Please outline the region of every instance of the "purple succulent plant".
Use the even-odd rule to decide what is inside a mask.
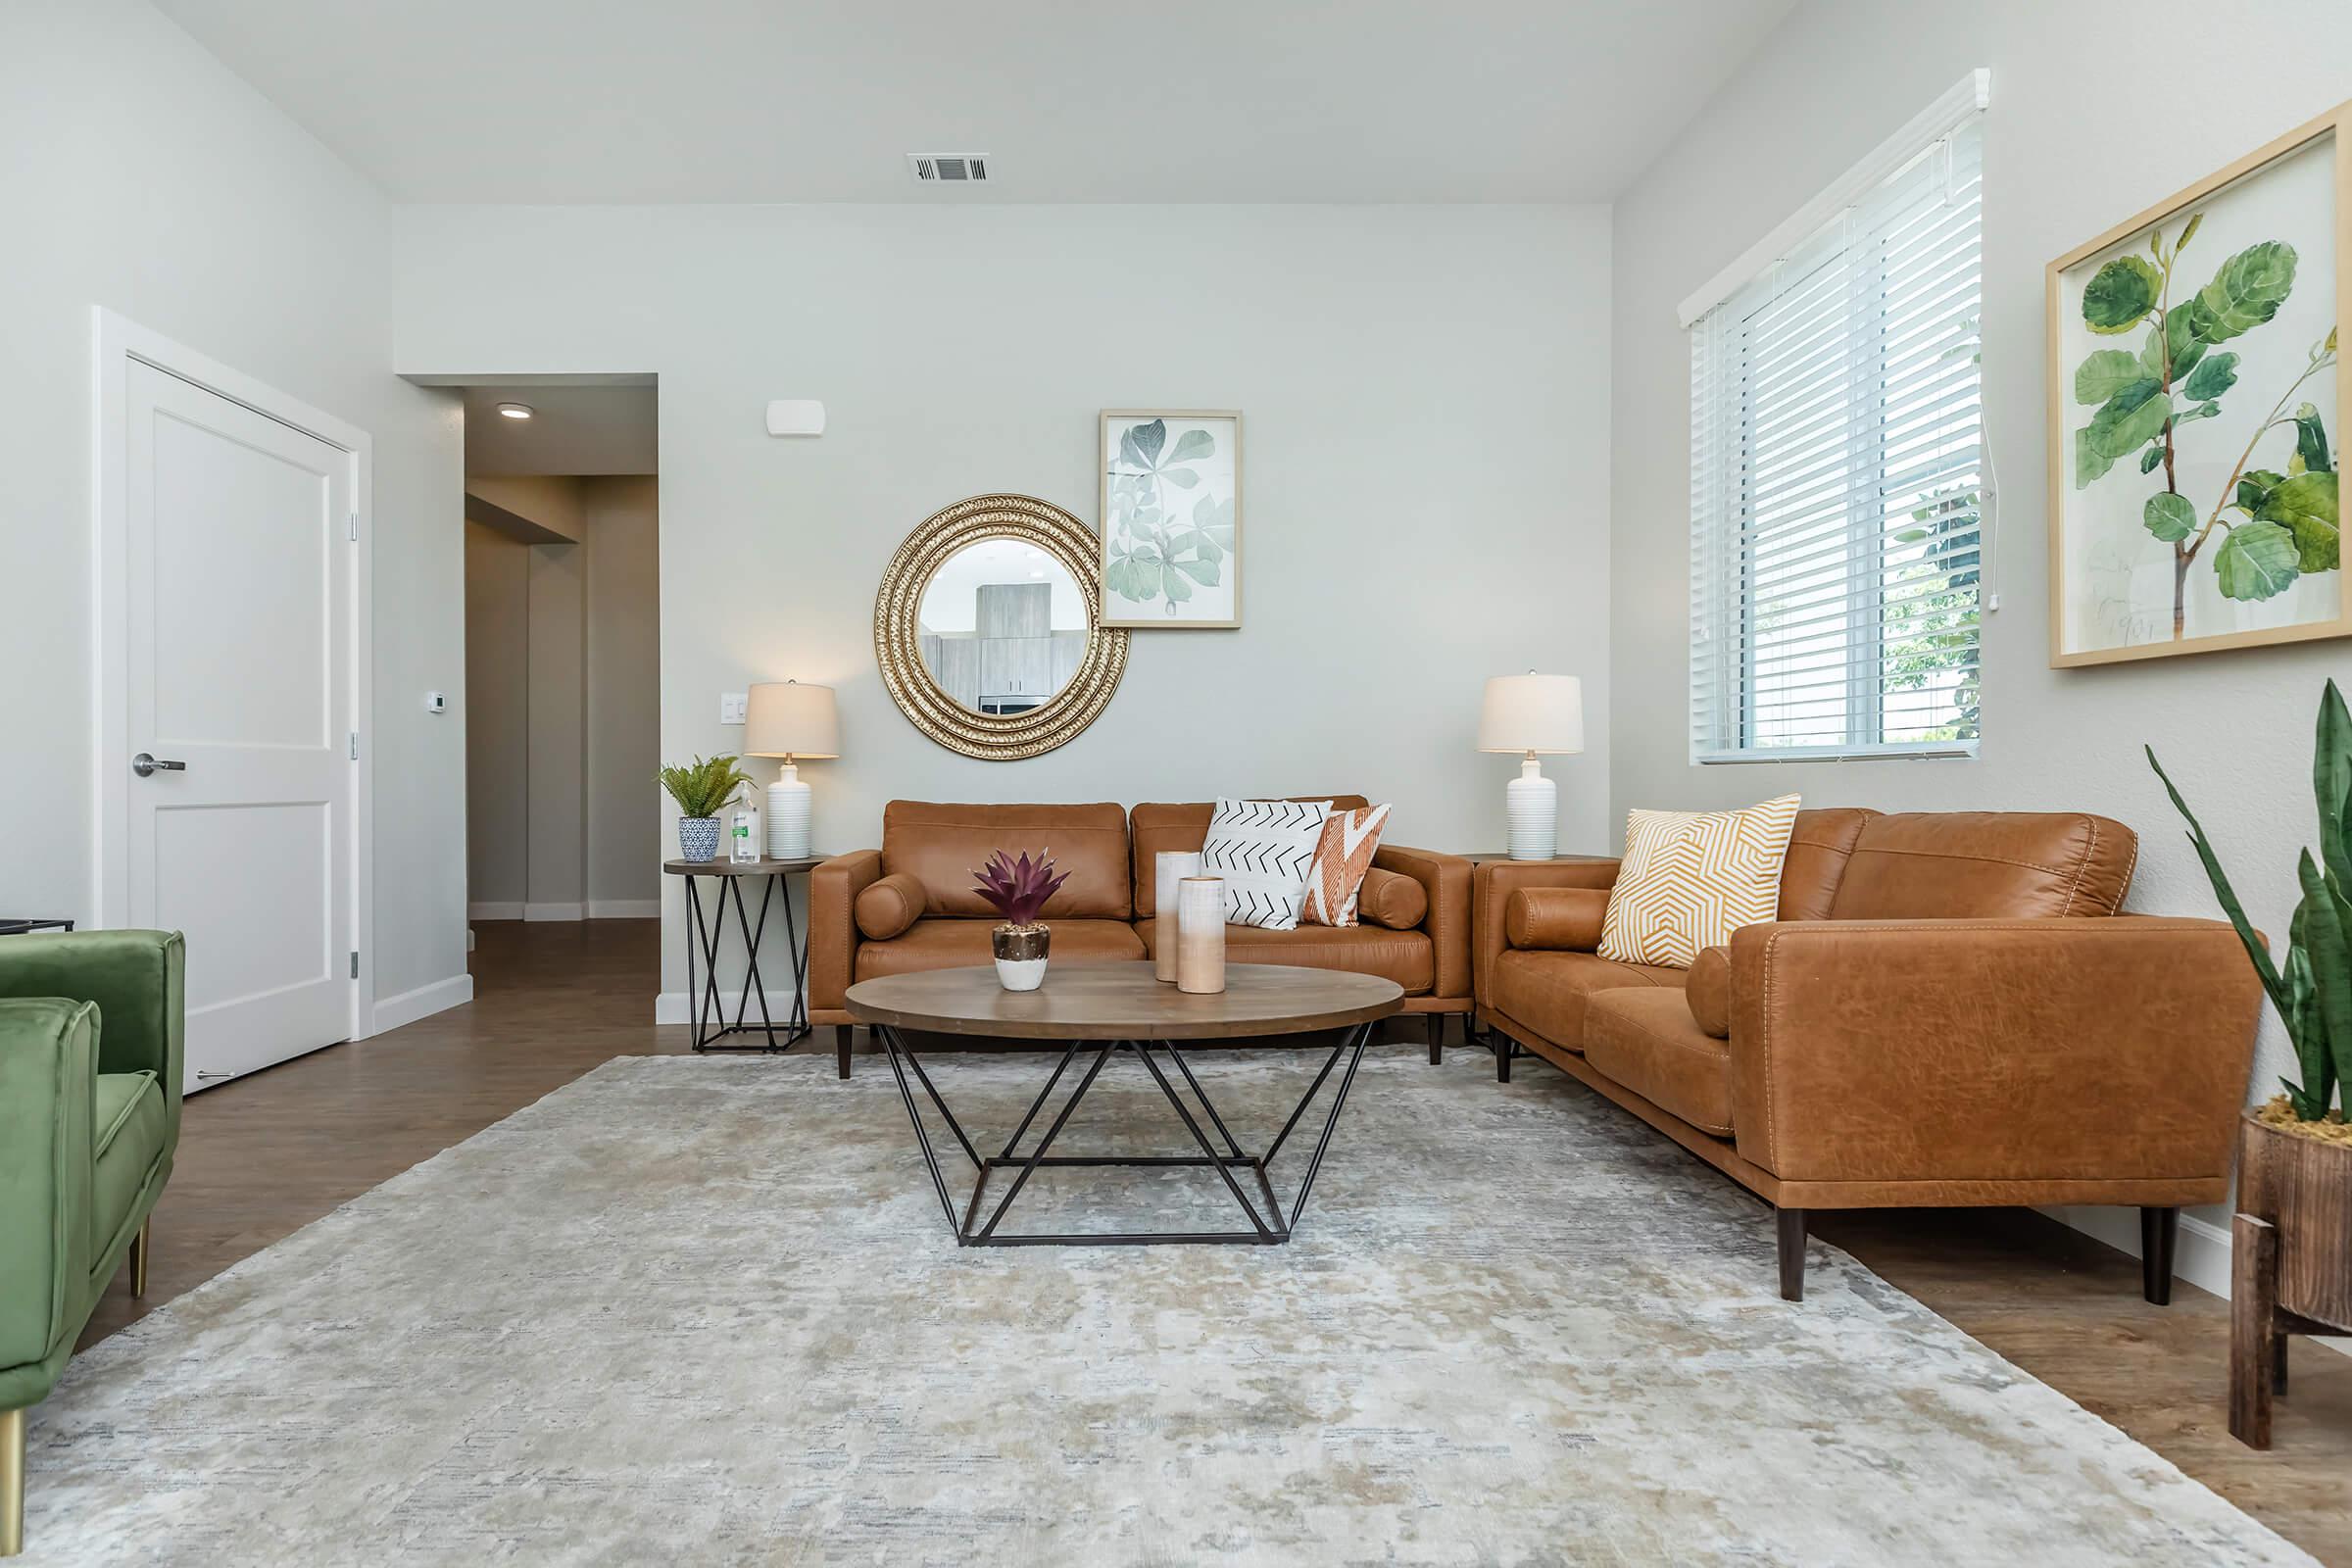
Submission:
[[[1054,861],[1042,852],[1034,861],[1024,850],[1016,860],[1000,849],[975,875],[978,881],[974,891],[1009,924],[1026,927],[1033,924],[1052,895],[1067,880],[1068,873],[1054,875]]]

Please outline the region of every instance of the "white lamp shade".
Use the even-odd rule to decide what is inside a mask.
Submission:
[[[1486,681],[1476,749],[1482,752],[1574,754],[1584,751],[1584,726],[1581,682],[1577,676],[1532,673],[1494,677]]]
[[[748,756],[828,759],[840,757],[838,717],[833,688],[788,681],[753,685],[749,690],[744,752]]]

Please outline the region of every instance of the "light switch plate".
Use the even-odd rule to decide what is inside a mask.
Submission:
[[[722,724],[737,725],[746,723],[748,704],[748,692],[721,693],[719,704],[720,713],[719,720]]]

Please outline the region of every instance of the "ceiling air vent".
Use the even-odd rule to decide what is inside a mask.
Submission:
[[[989,179],[986,155],[910,154],[906,155],[913,179],[919,184],[970,183],[985,182]]]

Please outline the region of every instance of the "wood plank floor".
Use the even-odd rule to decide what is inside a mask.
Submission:
[[[645,1023],[659,979],[654,922],[601,921],[570,924],[479,924],[475,1003],[370,1041],[329,1049],[190,1099],[174,1176],[156,1212],[149,1297],[134,1302],[120,1280],[97,1310],[83,1343],[101,1338],[358,1195],[616,1055],[684,1051],[686,1031]],[[2327,1562],[2352,1568],[2352,1357],[2297,1341],[2290,1396],[2278,1404],[2274,1449],[2260,1454],[2230,1440],[2226,1423],[2227,1304],[2183,1284],[2167,1309],[2140,1300],[2136,1262],[2072,1230],[2026,1210],[1963,1210],[1817,1216],[1817,1231],[2004,1356],[2114,1423]],[[1418,1026],[1395,1050],[1419,1051]],[[803,1049],[830,1051],[830,1030]]]

